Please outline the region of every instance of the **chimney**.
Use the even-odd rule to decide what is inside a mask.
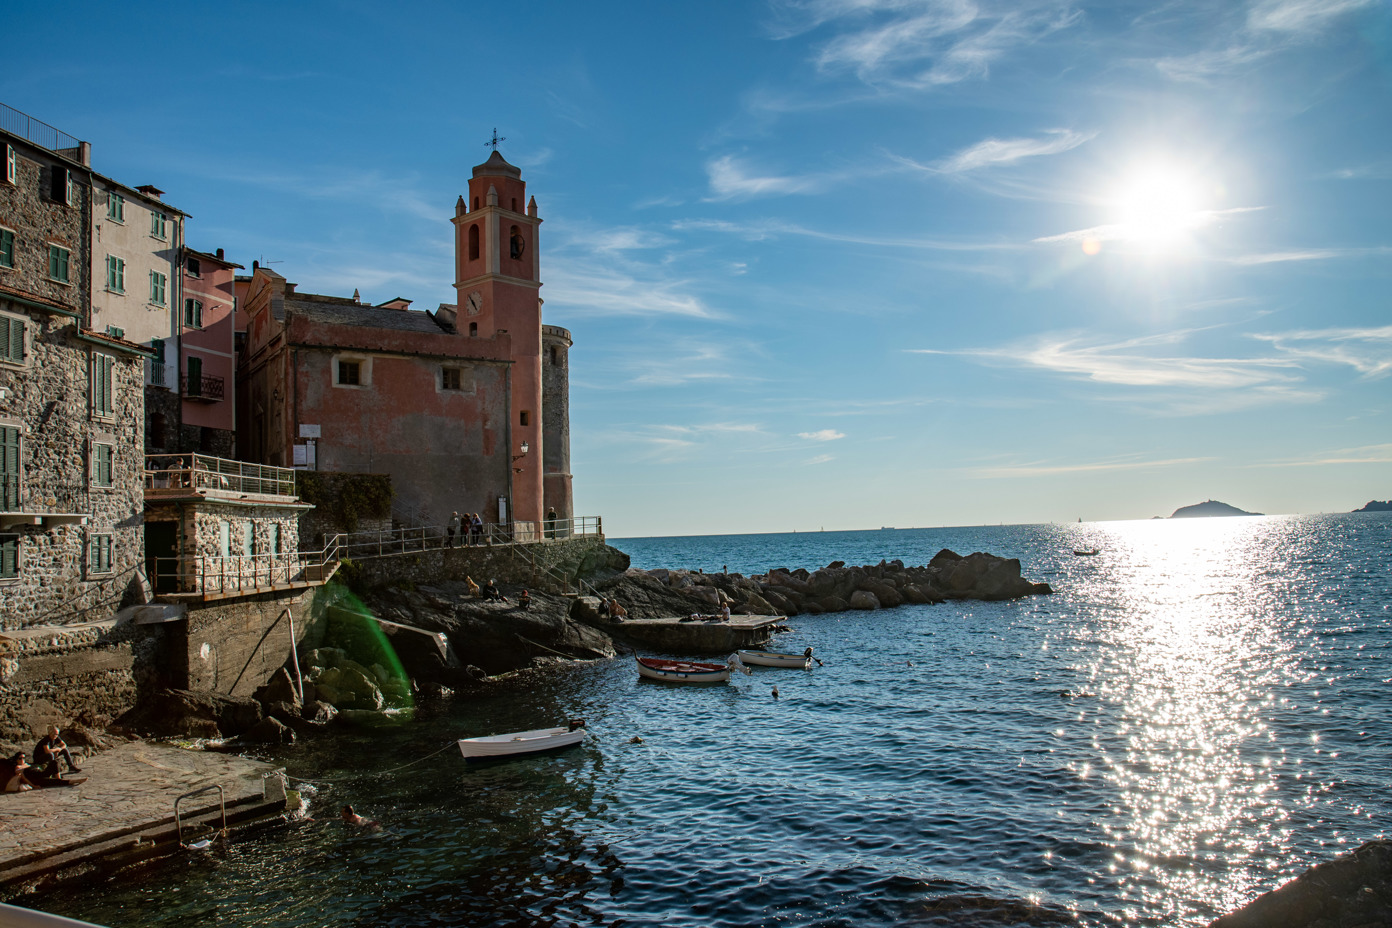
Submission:
[[[258,269],[259,270],[259,260],[253,260],[252,269],[254,275]]]
[[[152,185],[143,185],[136,188],[139,192],[158,200],[161,199],[164,191]]]
[[[220,260],[225,260],[224,252],[223,248],[220,247],[216,249],[216,257]]]
[[[294,295],[297,284],[293,283],[287,281],[285,285],[285,291],[286,295]]]
[[[81,141],[78,147],[79,162],[85,167],[91,168],[91,142]]]
[[[353,303],[360,303],[361,301],[359,289],[355,288],[353,295]]]

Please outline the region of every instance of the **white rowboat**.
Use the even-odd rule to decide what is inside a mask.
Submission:
[[[570,726],[479,737],[459,740],[458,745],[465,760],[470,763],[539,753],[571,747],[580,743],[586,734],[582,723],[576,724]]]
[[[741,661],[748,665],[752,665],[783,668],[793,668],[810,669],[813,658],[810,648],[801,654],[797,654],[752,650],[740,650],[736,652]]]
[[[730,667],[724,664],[670,660],[655,658],[637,658],[638,669],[641,676],[650,679],[667,682],[684,683],[711,683],[728,681],[730,674]]]

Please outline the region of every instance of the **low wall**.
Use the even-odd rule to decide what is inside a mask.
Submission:
[[[481,584],[492,578],[503,584],[518,585],[554,593],[566,592],[560,578],[569,583],[569,592],[578,592],[578,578],[607,567],[620,572],[628,566],[627,556],[607,546],[601,535],[526,545],[507,545],[446,548],[345,561],[339,570],[339,579],[358,591],[403,584],[460,581],[468,577]]]

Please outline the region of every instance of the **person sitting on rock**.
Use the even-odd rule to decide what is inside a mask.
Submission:
[[[482,598],[487,601],[500,601],[505,603],[510,602],[502,593],[497,586],[495,580],[490,579],[482,589]]]
[[[518,599],[518,606],[524,611],[528,611],[531,601],[529,593],[525,588],[520,593]]]
[[[64,786],[68,787],[77,786],[76,782],[69,781],[56,777],[44,777],[38,770],[27,763],[25,754],[21,751],[16,753],[12,757],[0,764],[0,784],[5,792],[20,792],[45,787]]]
[[[51,726],[46,736],[38,741],[33,751],[34,762],[33,769],[43,777],[56,778],[60,776],[58,757],[65,759],[68,772],[80,772],[81,768],[76,765],[68,748],[61,738],[58,726]]]
[[[608,602],[608,608],[610,616],[614,622],[622,622],[627,616],[627,610],[615,599],[611,598]]]

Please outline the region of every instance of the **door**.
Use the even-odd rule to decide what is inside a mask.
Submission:
[[[178,522],[147,522],[145,528],[146,564],[147,576],[153,581],[155,593],[170,593],[179,592],[178,587],[179,566],[178,559]]]

